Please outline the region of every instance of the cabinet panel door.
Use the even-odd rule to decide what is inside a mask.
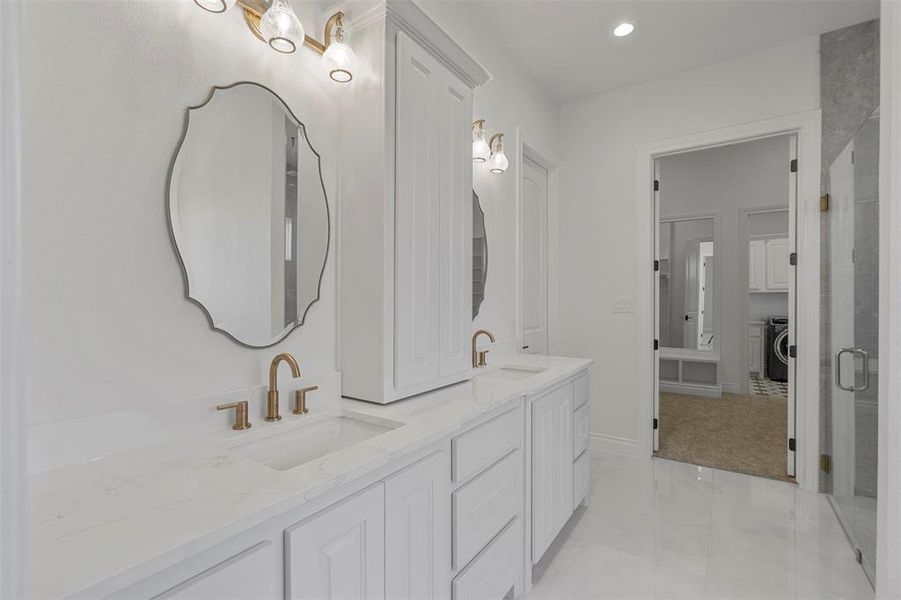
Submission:
[[[226,598],[237,600],[274,600],[282,596],[279,564],[282,558],[279,547],[269,541],[260,543],[153,598],[157,600],[219,600]]]
[[[379,599],[385,596],[385,541],[384,486],[379,484],[286,530],[285,535],[286,597],[294,599]]]
[[[571,383],[551,391],[532,402],[532,563],[537,563],[573,511],[573,490],[572,411],[573,387]]]
[[[450,526],[450,458],[448,452],[442,451],[427,458],[387,480],[385,484],[386,510],[386,596],[391,599],[420,599],[447,598],[450,594]]]
[[[749,340],[749,370],[751,373],[762,374],[760,360],[761,341],[760,337],[751,337]]]
[[[766,242],[766,285],[769,290],[787,290],[789,285],[790,270],[789,259],[789,239],[773,239]]]
[[[470,341],[472,322],[472,161],[471,155],[472,90],[447,70],[442,68],[444,76],[440,83],[439,95],[440,109],[440,152],[439,187],[440,209],[440,300],[440,375],[445,376],[466,372],[471,368]]]
[[[761,240],[751,240],[749,250],[749,287],[750,291],[761,291],[765,286],[765,243]]]
[[[396,388],[437,378],[439,374],[439,268],[439,161],[440,157],[439,100],[437,92],[444,77],[443,68],[428,53],[402,33],[397,34],[395,249],[395,356],[394,375]]]

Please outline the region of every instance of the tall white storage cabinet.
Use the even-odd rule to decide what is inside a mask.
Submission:
[[[340,342],[343,395],[383,404],[470,378],[472,226],[472,171],[471,154],[472,88],[486,81],[489,75],[411,1],[373,4],[349,4],[355,46],[363,66],[341,104],[341,146],[346,170],[341,175],[340,224]]]

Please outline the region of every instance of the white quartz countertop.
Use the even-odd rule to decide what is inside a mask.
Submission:
[[[482,414],[552,386],[591,365],[591,360],[531,355],[518,355],[480,372],[470,381],[384,406],[346,399],[331,403],[329,410],[342,409],[402,422],[403,426],[294,468],[281,472],[227,451],[229,444],[250,435],[264,437],[303,427],[303,418],[276,424],[257,423],[247,432],[224,431],[118,454],[33,475],[29,480],[28,525],[29,544],[27,594],[34,598],[57,598],[76,594],[91,597],[106,589],[126,586],[174,562],[203,551],[282,512],[294,509],[326,492],[451,435]],[[519,380],[490,375],[504,364],[544,370]],[[316,405],[312,403],[310,416],[316,416]]]

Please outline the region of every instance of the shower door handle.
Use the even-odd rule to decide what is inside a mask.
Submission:
[[[869,354],[864,349],[851,347],[838,350],[835,355],[834,376],[836,387],[849,392],[861,392],[867,390],[870,384],[869,367]],[[841,357],[847,353],[861,356],[864,376],[863,385],[858,388],[856,384],[856,381],[849,386],[843,385],[841,375]]]

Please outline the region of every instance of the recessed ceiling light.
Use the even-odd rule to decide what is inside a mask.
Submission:
[[[614,27],[613,34],[617,37],[624,37],[630,35],[635,29],[636,25],[632,22],[624,22]]]

